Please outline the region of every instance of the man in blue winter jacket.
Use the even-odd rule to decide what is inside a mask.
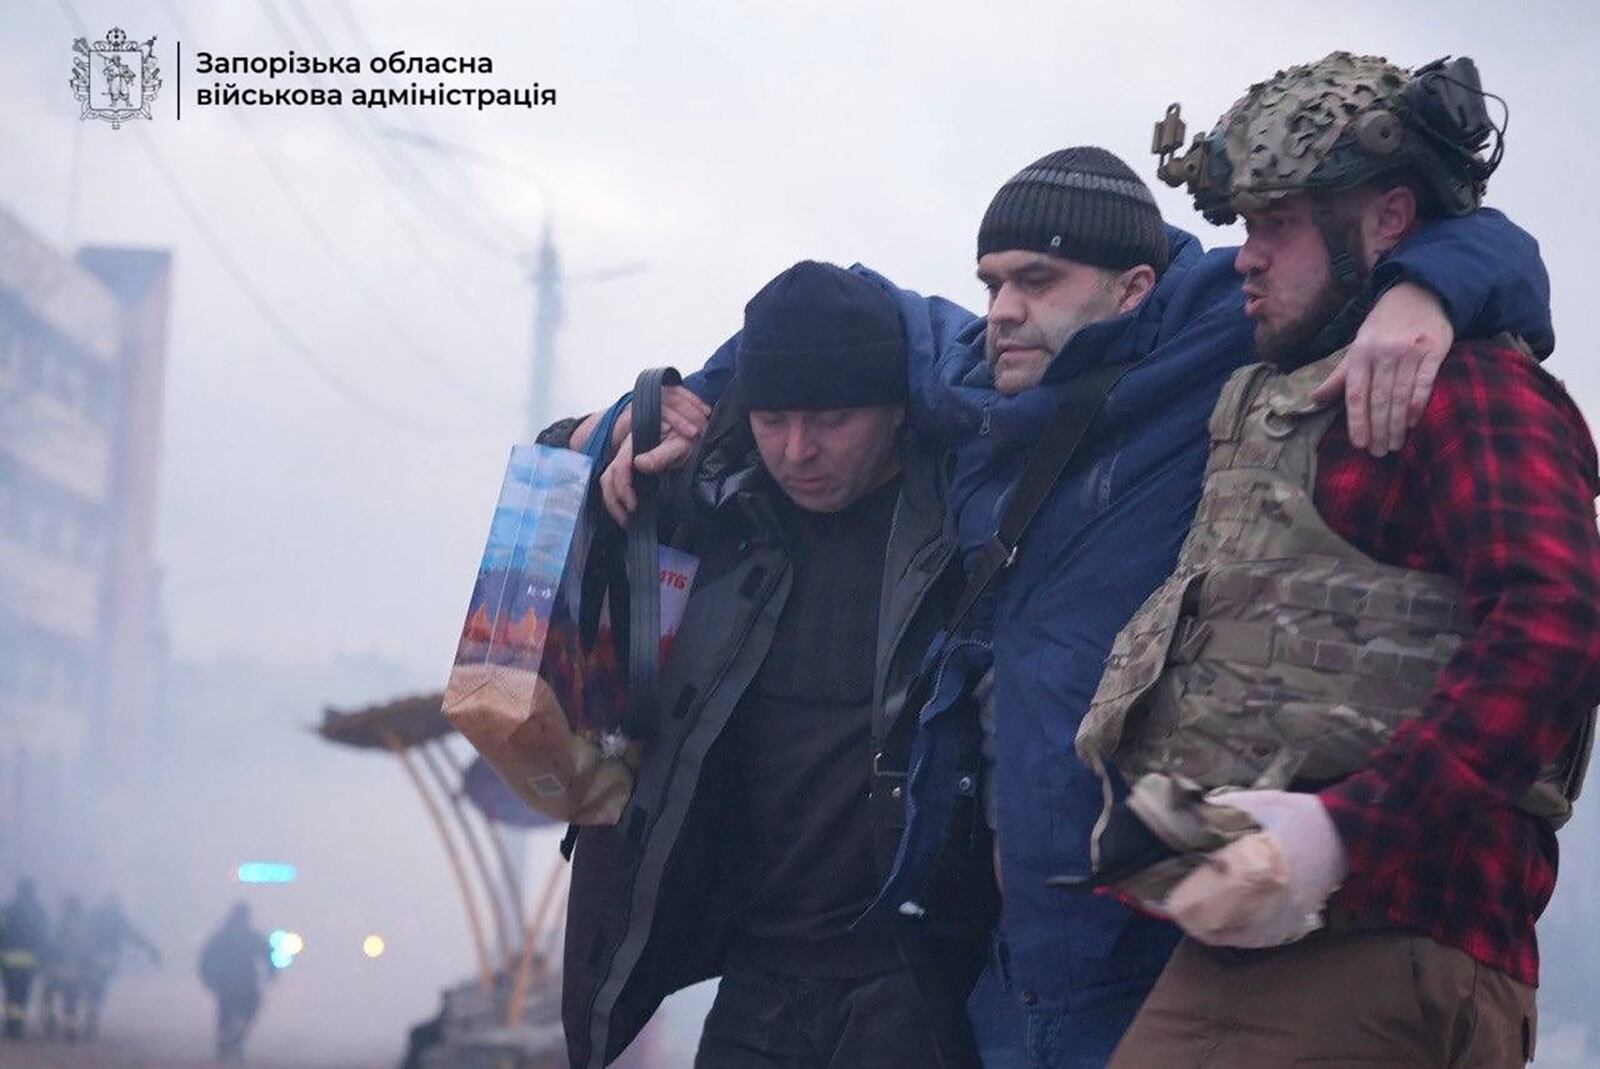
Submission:
[[[1016,1013],[974,1018],[986,1051],[1037,1067],[1103,1066],[1177,941],[1173,929],[1109,900],[1054,891],[1045,879],[1088,869],[1088,836],[1102,804],[1098,780],[1076,759],[1072,741],[1114,635],[1170,571],[1196,502],[1204,463],[1206,419],[1228,374],[1256,358],[1231,249],[1205,253],[1193,237],[1163,224],[1145,184],[1118,158],[1099,148],[1053,152],[1008,180],[991,203],[979,232],[979,276],[989,293],[989,315],[979,320],[943,299],[922,297],[858,267],[895,294],[907,332],[913,423],[955,448],[949,503],[962,550],[977,562],[1030,452],[1076,376],[1109,363],[1129,364],[1004,572],[962,634],[947,639],[910,786],[907,833],[878,913],[914,927],[918,899],[943,840],[949,770],[966,765],[970,755],[952,753],[954,720],[973,715],[972,695],[992,679],[992,802],[1004,903],[994,971]],[[1397,446],[1456,330],[1512,330],[1549,352],[1548,284],[1533,240],[1492,211],[1427,228],[1395,251],[1371,276],[1374,311],[1331,394],[1348,390],[1351,438],[1380,452]],[[693,444],[695,403],[685,397],[662,452],[636,460],[625,449],[602,483],[609,503],[621,511],[630,505],[629,474],[669,464]],[[688,384],[698,396],[714,400],[729,379],[735,337]]]

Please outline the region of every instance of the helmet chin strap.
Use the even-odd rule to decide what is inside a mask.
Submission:
[[[1313,193],[1310,197],[1312,218],[1321,235],[1328,252],[1331,276],[1348,298],[1353,298],[1366,289],[1369,274],[1354,248],[1350,238],[1352,226],[1336,217],[1331,204],[1324,196]]]
[[[1343,305],[1314,338],[1306,355],[1307,361],[1318,359],[1350,343],[1373,307],[1374,299],[1369,286],[1370,272],[1366,269],[1364,259],[1359,258],[1350,238],[1351,227],[1336,217],[1329,202],[1322,196],[1312,195],[1312,218],[1320,233],[1328,252],[1331,277],[1345,298]]]
[[[1305,357],[1299,364],[1310,363],[1346,346],[1351,342],[1372,309],[1374,301],[1370,293],[1363,291],[1348,300],[1317,334],[1308,346]]]

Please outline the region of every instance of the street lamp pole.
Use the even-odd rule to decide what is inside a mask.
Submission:
[[[531,363],[529,394],[527,404],[527,439],[531,442],[549,422],[557,338],[564,314],[562,286],[563,282],[561,260],[554,241],[552,222],[547,214],[542,230],[539,246],[531,258],[532,264],[529,279],[533,287],[533,307],[530,357]]]
[[[637,261],[620,264],[574,279],[565,275],[553,233],[553,202],[550,189],[540,176],[523,166],[477,150],[414,131],[385,126],[385,135],[426,149],[450,159],[469,162],[516,175],[538,188],[545,208],[543,229],[537,249],[521,258],[533,291],[531,326],[529,388],[525,407],[527,436],[530,441],[550,422],[550,406],[554,388],[558,337],[564,318],[564,296],[568,285],[587,285],[624,277],[646,269],[646,264]]]

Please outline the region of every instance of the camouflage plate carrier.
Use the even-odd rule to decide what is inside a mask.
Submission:
[[[1146,870],[1122,886],[1156,902],[1208,852],[1256,829],[1243,811],[1204,802],[1208,792],[1229,788],[1318,788],[1360,770],[1403,720],[1418,715],[1443,668],[1475,627],[1457,582],[1447,577],[1378,563],[1330,530],[1313,503],[1318,443],[1340,410],[1313,403],[1309,394],[1343,358],[1342,351],[1286,375],[1263,363],[1242,368],[1226,384],[1209,423],[1211,447],[1201,502],[1173,574],[1145,603],[1115,640],[1102,680],[1077,737],[1078,752],[1102,777],[1113,762],[1134,787],[1128,806],[1168,845],[1184,855]],[[1586,743],[1544,774],[1519,806],[1558,827],[1569,816],[1587,757]]]

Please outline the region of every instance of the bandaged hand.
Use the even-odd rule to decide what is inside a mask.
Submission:
[[[1347,875],[1347,858],[1334,824],[1317,796],[1276,790],[1232,792],[1215,798],[1211,803],[1242,809],[1263,828],[1207,855],[1205,864],[1183,879],[1162,904],[1162,910],[1191,937],[1211,945],[1250,948],[1272,947],[1293,942],[1322,927],[1325,904]]]

